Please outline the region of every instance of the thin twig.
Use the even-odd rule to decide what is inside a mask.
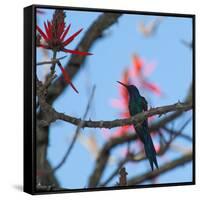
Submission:
[[[163,128],[164,130],[171,134],[172,134],[173,137],[179,136],[184,138],[185,139],[190,140],[188,141],[192,141],[192,138],[189,136],[182,133],[185,128],[189,123],[192,119],[193,118],[189,118],[181,127],[178,131],[171,129],[170,129],[165,126]]]
[[[54,59],[53,59],[49,61],[38,62],[36,65],[40,65],[51,64],[55,64],[59,61],[67,57],[68,56],[62,56],[62,57]]]
[[[78,137],[78,135],[80,131],[81,127],[82,129],[83,123],[84,121],[87,116],[88,113],[93,99],[95,91],[95,85],[92,90],[92,92],[90,98],[89,98],[87,106],[85,112],[83,116],[83,121],[82,119],[76,129],[74,136],[71,143],[64,156],[58,165],[55,167],[54,168],[52,171],[54,173],[65,163],[75,143]]]
[[[57,76],[56,74],[55,76],[55,67],[57,62],[51,62],[51,72],[47,75],[44,85],[43,83],[43,88],[46,94],[47,94],[47,90],[49,86],[50,86],[52,82]],[[58,60],[56,59],[57,51],[54,51],[53,54],[52,61]]]

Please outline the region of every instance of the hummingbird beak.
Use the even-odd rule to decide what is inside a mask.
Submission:
[[[117,82],[127,88],[129,86],[119,81],[117,81]]]

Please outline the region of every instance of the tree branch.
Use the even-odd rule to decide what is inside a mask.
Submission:
[[[70,116],[58,112],[53,109],[52,110],[51,116],[52,116],[50,120],[45,122],[46,121],[40,122],[41,126],[46,126],[53,122],[57,120],[62,120],[68,122],[77,126],[81,123],[83,124],[82,127],[95,128],[111,128],[128,125],[132,125],[134,123],[132,122],[138,123],[142,123],[144,119],[155,115],[159,115],[160,116],[169,112],[176,111],[181,111],[181,112],[190,110],[193,106],[192,107],[192,103],[187,104],[178,102],[174,104],[160,107],[152,108],[149,110],[138,114],[133,117],[132,117],[125,119],[118,119],[111,121],[90,121],[92,120],[87,121],[83,120]]]
[[[59,62],[61,60],[67,57],[68,56],[61,56],[63,57],[53,59],[49,61],[45,61],[36,63],[36,65],[40,65],[51,64],[55,64]]]

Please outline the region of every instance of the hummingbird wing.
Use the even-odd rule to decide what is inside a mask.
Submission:
[[[143,111],[147,111],[148,109],[148,104],[146,100],[143,96],[141,96],[142,100],[142,107]]]
[[[148,104],[146,100],[143,96],[141,96],[142,102],[142,109],[143,111],[147,111],[148,109]],[[145,119],[142,124],[143,127],[147,130],[148,130],[148,121],[149,120]]]

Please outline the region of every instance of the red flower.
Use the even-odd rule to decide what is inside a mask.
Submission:
[[[141,73],[142,68],[143,66],[143,62],[141,58],[136,54],[134,54],[132,59],[133,65],[135,68],[135,73],[136,75],[140,75]]]
[[[148,82],[144,80],[143,83],[143,87],[153,92],[158,95],[161,95],[161,93],[160,89],[156,84]]]
[[[151,73],[154,69],[155,67],[155,63],[148,63],[143,60],[138,54],[134,54],[132,58],[133,67],[131,71],[129,76],[132,78],[134,78],[134,82],[137,81],[138,81],[138,84],[136,84],[141,86],[139,87],[146,89],[151,92],[159,96],[163,94],[162,93],[160,89],[156,84],[149,82],[148,78],[147,78]]]
[[[85,56],[88,55],[92,55],[91,53],[78,51],[79,50],[72,50],[65,48],[65,47],[73,41],[75,37],[77,37],[79,34],[83,29],[81,29],[76,32],[69,37],[67,39],[66,36],[68,33],[71,26],[71,24],[68,25],[66,29],[64,20],[65,16],[64,12],[60,11],[56,11],[51,22],[48,21],[44,23],[45,32],[43,32],[41,28],[37,25],[36,28],[39,33],[44,40],[45,41],[44,44],[41,44],[41,43],[37,46],[47,49],[51,49],[54,51],[63,51],[69,53],[81,55]]]

